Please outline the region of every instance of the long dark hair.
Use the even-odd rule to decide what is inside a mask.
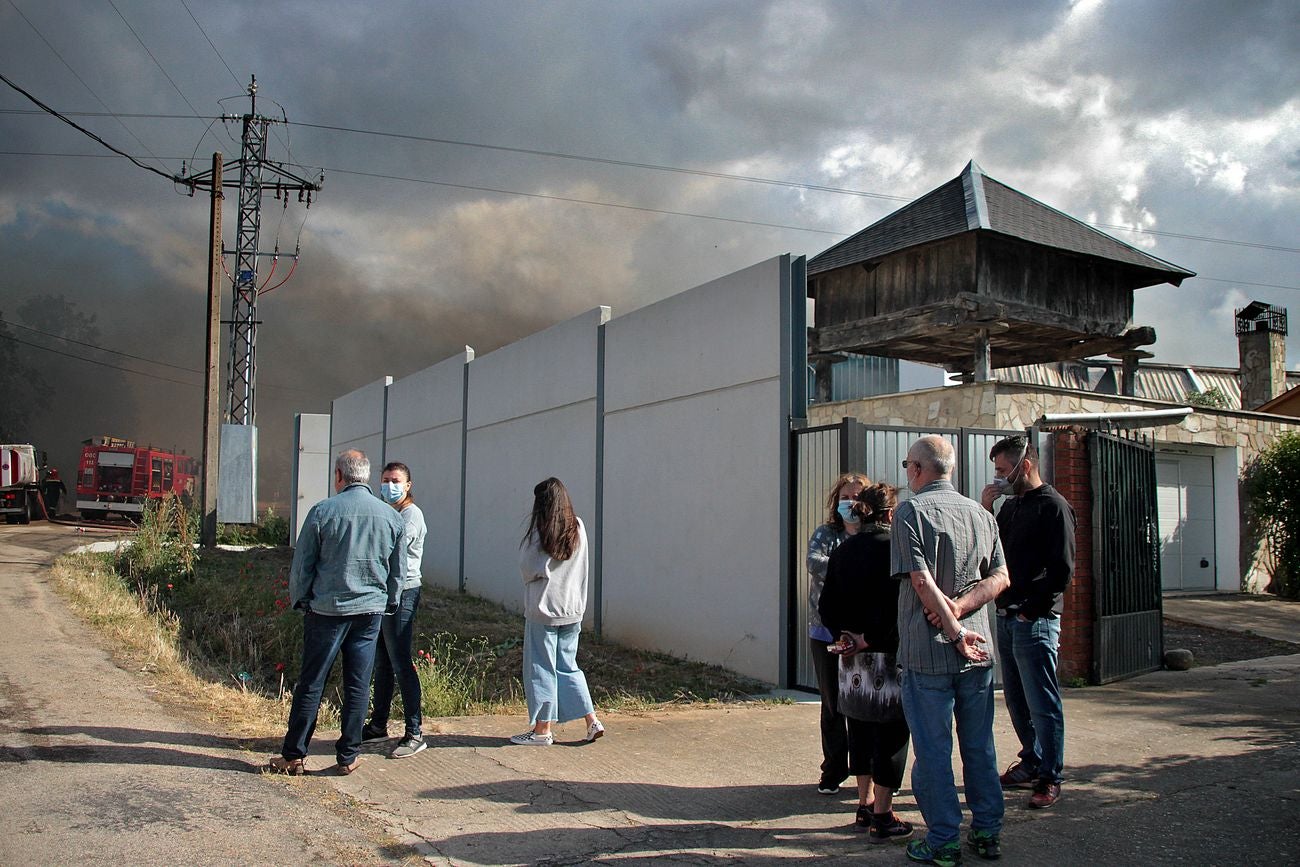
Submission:
[[[567,490],[561,481],[551,476],[536,485],[533,491],[534,503],[528,526],[521,543],[521,547],[535,537],[539,548],[556,560],[568,560],[577,548],[579,538],[578,525]]]

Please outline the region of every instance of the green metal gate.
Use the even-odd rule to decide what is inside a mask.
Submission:
[[[1102,431],[1088,435],[1093,495],[1093,588],[1095,616],[1093,682],[1105,683],[1161,668],[1163,654],[1162,607],[1154,447],[1143,438],[1130,439]]]

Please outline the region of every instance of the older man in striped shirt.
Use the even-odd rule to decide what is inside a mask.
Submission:
[[[899,594],[898,623],[900,639],[898,660],[903,669],[903,705],[914,743],[913,789],[928,828],[927,836],[908,845],[907,856],[918,863],[947,865],[961,863],[959,831],[962,816],[952,769],[952,729],[954,716],[962,760],[966,799],[973,816],[968,841],[977,855],[990,859],[998,857],[1004,806],[993,740],[992,660],[987,650],[990,627],[985,605],[1010,584],[996,523],[978,503],[959,494],[950,482],[956,459],[951,445],[941,437],[927,436],[913,443],[903,464],[913,497],[896,509],[892,530],[892,573],[911,587]]]

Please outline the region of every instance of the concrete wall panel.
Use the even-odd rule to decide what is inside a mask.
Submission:
[[[781,533],[782,451],[786,425],[782,381],[784,260],[778,257],[612,320],[606,327],[603,606],[603,631],[618,641],[718,663],[773,683],[781,679],[783,597]]]
[[[293,447],[295,458],[292,476],[292,491],[290,523],[291,535],[290,544],[294,545],[309,509],[316,503],[328,497],[333,490],[329,482],[332,460],[330,453],[330,414],[295,414]]]
[[[523,598],[518,568],[518,546],[532,504],[532,487],[547,476],[559,477],[569,490],[577,513],[588,527],[589,543],[595,532],[598,353],[599,328],[609,317],[609,308],[599,307],[470,362],[466,438],[465,546],[465,590],[519,610]]]
[[[392,376],[384,376],[333,401],[331,411],[330,458],[330,474],[335,456],[344,449],[353,448],[362,450],[371,461],[371,488],[376,491],[383,464],[386,389],[392,382]],[[331,479],[330,492],[334,493]]]
[[[416,373],[393,382],[388,389],[385,457],[387,461],[401,461],[410,467],[413,484],[412,493],[425,518],[428,528],[422,566],[422,576],[425,583],[456,590],[459,586],[460,565],[462,446],[466,364],[474,358],[474,351],[468,346],[463,352]]]

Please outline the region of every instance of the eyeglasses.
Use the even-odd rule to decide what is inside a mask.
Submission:
[[[913,462],[905,459],[901,463],[902,468],[905,470],[907,469],[909,465],[917,465],[917,462]]]

